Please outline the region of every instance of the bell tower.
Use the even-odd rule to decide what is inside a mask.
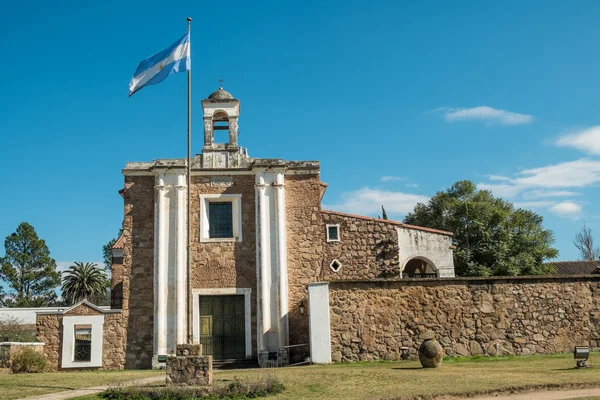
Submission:
[[[202,100],[204,127],[204,144],[202,150],[202,168],[235,168],[244,166],[244,161],[248,158],[247,154],[238,144],[238,121],[240,109],[240,101],[234,97],[220,86],[218,90],[209,95],[206,99]],[[226,143],[219,143],[215,141],[215,132],[226,131],[228,140]]]

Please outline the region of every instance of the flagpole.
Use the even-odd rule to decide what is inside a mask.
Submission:
[[[187,133],[187,293],[187,344],[193,344],[193,325],[192,294],[191,241],[191,67],[187,69],[188,93],[188,110]],[[188,27],[188,34],[190,33],[192,17],[187,17]],[[191,64],[191,36],[190,38],[189,49],[190,59]]]

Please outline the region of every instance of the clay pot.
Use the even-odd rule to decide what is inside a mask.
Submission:
[[[437,368],[441,365],[444,354],[443,349],[436,339],[432,338],[427,338],[429,339],[425,339],[418,349],[418,354],[421,365],[425,368]]]

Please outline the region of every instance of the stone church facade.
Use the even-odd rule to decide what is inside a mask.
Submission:
[[[116,352],[122,355],[118,368],[157,368],[163,355],[174,354],[176,344],[187,342],[187,281],[191,279],[193,340],[203,344],[204,351],[215,359],[241,359],[262,360],[262,356],[286,349],[291,361],[303,360],[309,353],[308,285],[315,282],[454,277],[452,233],[407,225],[398,222],[323,210],[320,203],[328,185],[321,181],[319,162],[253,158],[238,143],[238,121],[241,102],[220,88],[202,101],[204,116],[204,136],[202,153],[193,157],[191,167],[191,277],[187,276],[187,180],[185,159],[158,159],[152,162],[129,162],[123,170],[124,186],[120,193],[124,201],[123,235],[115,245],[112,280],[112,311],[108,318],[120,321],[121,348]],[[228,132],[228,143],[215,143],[215,134],[218,130]],[[109,343],[101,352],[114,351]],[[112,361],[106,368],[114,368],[116,361]]]

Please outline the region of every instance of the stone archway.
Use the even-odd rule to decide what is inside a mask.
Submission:
[[[403,269],[402,276],[404,278],[438,278],[438,271],[432,261],[424,257],[418,256],[410,259],[405,265]]]

